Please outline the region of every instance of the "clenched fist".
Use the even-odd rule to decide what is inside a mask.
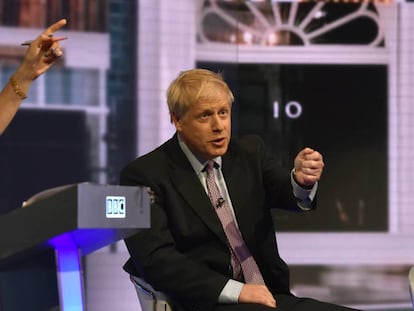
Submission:
[[[317,151],[307,147],[300,151],[295,158],[294,163],[295,175],[295,179],[300,185],[308,187],[314,185],[320,178],[323,170],[324,164],[322,155]]]

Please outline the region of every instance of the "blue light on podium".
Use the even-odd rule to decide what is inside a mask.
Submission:
[[[104,246],[108,243],[104,241],[116,240],[116,231],[112,229],[89,229],[84,231],[75,231],[64,233],[49,240],[48,244],[55,249],[57,269],[57,273],[59,290],[59,298],[61,307],[61,311],[81,311],[85,310],[84,303],[85,303],[84,286],[82,263],[82,256],[86,255],[90,251]],[[80,245],[91,245],[91,248],[83,247],[85,252],[83,255],[80,250]]]
[[[60,301],[61,309],[63,311],[80,311],[84,310],[83,281],[81,263],[81,255],[79,250],[68,235],[66,234],[50,240],[49,244],[55,247],[56,257]]]
[[[80,266],[79,257],[76,253],[76,251],[64,250],[65,251],[60,251],[56,254],[58,269],[59,279],[59,291],[61,298],[61,305],[62,311],[79,311],[84,310],[83,305],[84,307],[83,294],[83,284]]]

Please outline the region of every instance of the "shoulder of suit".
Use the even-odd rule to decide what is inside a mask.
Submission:
[[[264,143],[260,136],[256,135],[247,135],[240,137],[233,139],[232,140],[232,144],[231,142],[230,148],[238,148],[250,150],[259,148],[263,147]]]
[[[166,142],[145,154],[142,155],[134,159],[133,161],[129,162],[125,168],[132,167],[141,167],[145,169],[151,168],[153,169],[158,168],[169,162],[169,150],[171,147],[172,142],[173,144],[172,138]]]

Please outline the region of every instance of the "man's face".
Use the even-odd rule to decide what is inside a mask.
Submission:
[[[204,159],[211,159],[225,154],[227,150],[231,134],[231,109],[226,97],[222,96],[216,101],[212,103],[199,103],[192,106],[183,116],[179,117],[173,115],[173,122],[181,138],[195,155]]]

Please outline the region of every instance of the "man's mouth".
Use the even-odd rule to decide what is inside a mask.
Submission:
[[[223,136],[222,138],[218,138],[213,140],[210,141],[214,143],[219,143],[224,141],[225,139]]]

